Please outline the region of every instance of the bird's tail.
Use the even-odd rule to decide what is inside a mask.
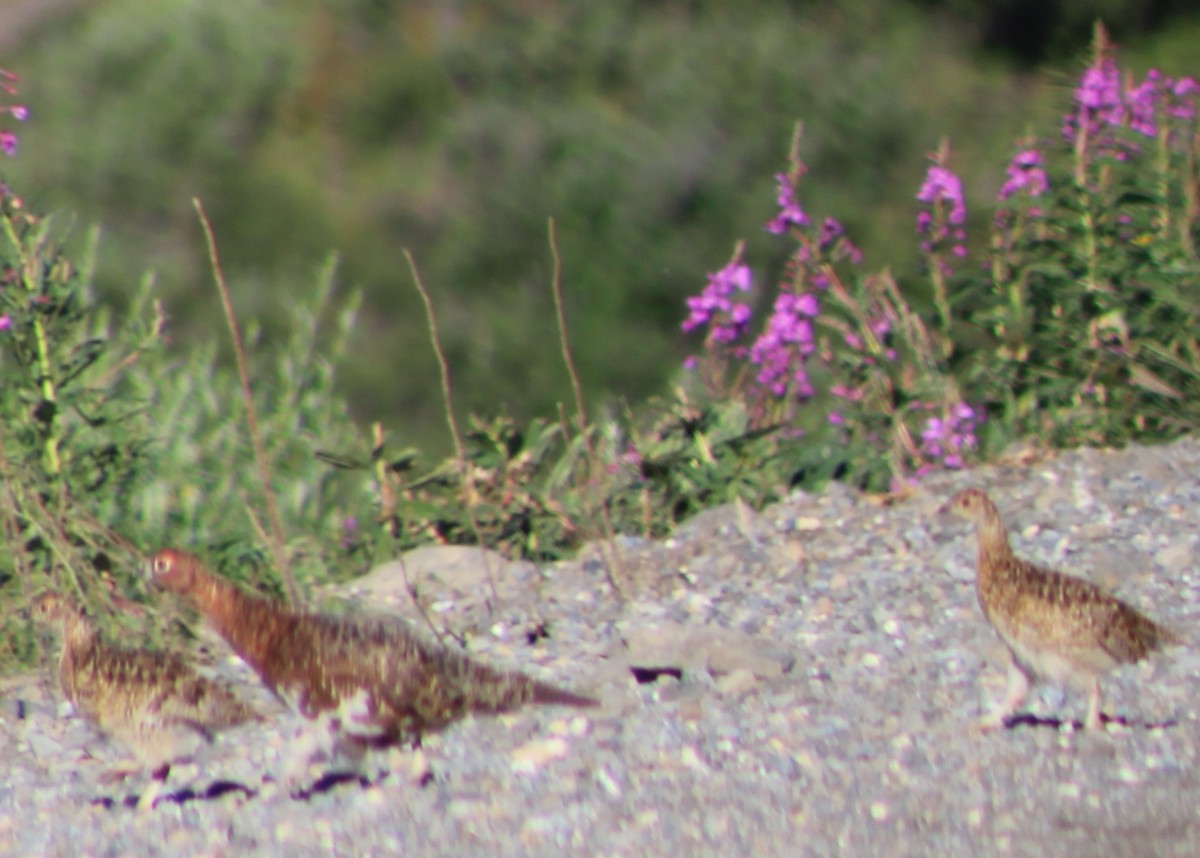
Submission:
[[[1187,641],[1183,635],[1175,629],[1154,622],[1152,649],[1162,649],[1169,646],[1180,645],[1187,643]]]
[[[600,706],[600,702],[595,699],[540,682],[534,681],[532,687],[533,693],[530,701],[536,704],[568,706],[580,708],[594,708]]]

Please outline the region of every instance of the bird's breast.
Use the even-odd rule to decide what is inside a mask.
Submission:
[[[376,708],[371,690],[364,686],[347,689],[328,687],[315,687],[309,683],[293,683],[278,686],[276,690],[286,705],[306,718],[328,720],[345,728],[360,725],[367,726],[376,722]]]

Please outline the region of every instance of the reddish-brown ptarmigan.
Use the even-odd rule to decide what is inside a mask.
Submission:
[[[541,682],[519,673],[495,670],[474,661],[463,654],[422,639],[401,618],[376,615],[333,615],[292,610],[273,600],[248,593],[206,569],[195,555],[170,548],[159,551],[148,563],[147,574],[155,584],[187,598],[273,692],[303,716],[318,723],[318,741],[340,758],[359,762],[366,750],[407,741],[417,742],[423,734],[440,730],[470,713],[503,713],[530,703],[592,708],[598,701]]]

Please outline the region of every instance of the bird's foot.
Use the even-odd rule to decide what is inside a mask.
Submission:
[[[115,768],[102,771],[97,778],[97,782],[103,785],[110,785],[124,782],[138,773],[138,769],[128,768]]]
[[[138,798],[136,804],[136,810],[139,812],[146,812],[154,809],[158,801],[162,789],[166,779],[155,778],[151,779],[145,790]]]
[[[347,783],[353,783],[361,787],[367,787],[371,785],[371,781],[363,775],[357,772],[345,771],[330,771],[323,774],[310,784],[297,788],[293,787],[288,790],[289,796],[294,800],[300,800],[307,801],[313,797],[322,794]]]
[[[387,773],[396,775],[397,779],[421,786],[426,786],[435,778],[426,755],[420,748],[405,751],[397,746],[389,749],[387,760]]]

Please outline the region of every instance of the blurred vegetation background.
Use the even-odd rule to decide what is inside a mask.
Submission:
[[[549,417],[571,395],[555,339],[546,221],[557,219],[569,324],[582,380],[595,405],[635,402],[668,388],[691,344],[678,332],[686,300],[727,260],[738,235],[759,236],[749,249],[758,261],[787,251],[758,228],[775,212],[773,173],[783,171],[793,124],[805,121],[805,208],[838,216],[873,264],[891,263],[901,283],[916,260],[913,198],[938,139],[949,136],[977,218],[986,218],[1016,137],[1061,109],[1061,89],[1072,84],[1097,17],[1107,21],[1129,69],[1193,73],[1200,18],[1186,2],[1119,0],[851,0],[847,2],[472,2],[373,0],[208,3],[201,0],[0,0],[0,47],[31,109],[19,156],[4,167],[34,209],[74,212],[77,242],[101,226],[94,281],[102,299],[118,308],[132,299],[148,269],[166,306],[173,349],[203,341],[231,360],[191,197],[200,196],[211,216],[240,315],[256,329],[260,353],[287,353],[296,297],[335,250],[341,256],[334,287],[343,294],[361,288],[364,301],[339,384],[358,421],[383,420],[392,434],[431,453],[449,449],[423,314],[400,251],[410,247],[437,302],[461,411]]]

